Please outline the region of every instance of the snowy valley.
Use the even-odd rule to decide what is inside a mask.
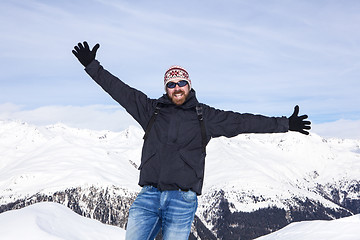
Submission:
[[[358,225],[360,209],[360,140],[340,139],[325,139],[315,134],[307,136],[296,133],[291,132],[283,134],[247,134],[228,139],[224,138],[212,139],[208,145],[203,193],[199,198],[199,204],[190,239],[250,239],[265,236],[259,239],[281,239],[263,235],[280,230],[294,229],[292,222],[315,220],[350,219]],[[140,188],[137,184],[143,133],[141,129],[132,126],[122,132],[98,131],[71,128],[62,124],[40,127],[17,121],[0,121],[0,221],[14,212],[36,206],[36,214],[42,207],[52,212],[56,205],[34,205],[40,202],[54,202],[62,204],[82,216],[100,221],[106,225],[94,228],[104,229],[112,225],[125,229],[128,209]],[[63,213],[63,221],[68,221],[68,213]],[[311,231],[309,227],[302,227],[303,231]],[[81,239],[97,239],[85,237]]]

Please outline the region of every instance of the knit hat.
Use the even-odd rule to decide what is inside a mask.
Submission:
[[[182,67],[175,65],[173,66],[172,66],[165,72],[164,81],[165,91],[166,89],[166,84],[171,81],[176,80],[185,80],[188,82],[189,86],[189,90],[191,90],[191,80],[190,80],[188,72]]]

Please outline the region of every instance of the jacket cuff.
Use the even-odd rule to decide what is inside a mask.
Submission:
[[[93,61],[86,66],[84,70],[91,76],[93,76],[93,75],[97,70],[100,64],[99,61],[94,59]]]
[[[286,117],[281,117],[277,119],[278,124],[280,132],[285,132],[289,131],[289,119]]]

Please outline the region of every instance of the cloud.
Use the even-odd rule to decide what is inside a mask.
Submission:
[[[139,127],[141,126],[121,107],[113,105],[66,106],[48,106],[32,109],[26,109],[22,106],[10,103],[0,104],[0,120],[14,120],[23,121],[31,124],[44,126],[59,123],[65,124],[71,127],[99,130],[121,131],[127,128],[131,125]],[[336,121],[317,124],[312,124],[312,129],[311,131],[323,137],[330,138],[345,138],[360,139],[360,120],[347,120],[344,119]]]
[[[98,130],[102,130],[121,131],[127,128],[131,125],[139,127],[141,126],[135,122],[127,112],[120,107],[116,106],[102,105],[78,106],[46,106],[38,108],[25,110],[23,106],[16,105],[9,103],[4,104],[0,104],[0,119],[5,120],[17,120],[26,122],[31,124],[44,126],[45,125],[50,125],[58,123],[62,123],[71,127]]]
[[[0,21],[8,23],[0,26],[2,34],[0,49],[1,65],[3,69],[0,79],[0,103],[11,102],[33,109],[43,106],[107,105],[110,99],[90,81],[70,51],[78,41],[87,40],[92,46],[98,41],[101,45],[97,57],[104,67],[133,87],[142,91],[152,98],[157,98],[163,93],[162,78],[164,72],[170,65],[179,64],[188,69],[199,98],[204,102],[224,108],[242,111],[254,112],[276,114],[275,108],[283,109],[285,115],[294,104],[299,104],[316,122],[340,119],[360,119],[360,113],[357,106],[359,100],[359,75],[360,69],[359,46],[360,34],[356,23],[360,21],[358,10],[360,5],[357,0],[341,4],[333,1],[325,4],[314,1],[268,1],[260,3],[253,1],[228,1],[226,5],[219,1],[194,1],[186,0],[179,4],[166,1],[120,1],[110,0],[74,1],[4,0],[0,4],[3,11]],[[332,116],[326,120],[321,116]]]
[[[323,137],[332,137],[348,139],[360,139],[360,120],[351,120],[341,119],[336,121],[319,124],[314,124],[312,125],[312,129],[311,131],[316,133]]]

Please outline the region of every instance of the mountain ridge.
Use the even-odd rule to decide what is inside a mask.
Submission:
[[[197,213],[198,228],[205,232],[203,225],[215,236],[222,239],[235,239],[240,235],[244,236],[246,229],[252,229],[257,233],[245,235],[250,239],[276,230],[293,221],[321,218],[333,219],[360,213],[360,140],[338,139],[326,139],[314,134],[307,136],[290,132],[283,134],[245,134],[230,138],[222,138],[212,139],[207,148],[207,154],[203,195],[199,197],[199,205]],[[126,189],[131,196],[123,210],[125,212],[140,189],[137,185],[142,143],[143,130],[133,126],[122,132],[100,131],[71,128],[63,124],[58,124],[42,127],[16,121],[0,121],[0,150],[2,154],[0,165],[0,205],[3,212],[13,209],[8,206],[19,200],[15,208],[20,208],[35,201],[26,201],[39,194],[42,201],[52,199],[55,193],[71,192],[71,189],[84,189],[97,188],[101,192],[112,187]],[[270,226],[255,230],[250,226],[239,228],[242,217],[251,222],[255,215],[264,217],[272,215],[281,217],[281,223],[274,223]],[[79,214],[89,214],[89,193],[73,191],[73,195],[78,198]],[[118,208],[107,198],[104,208],[109,210]],[[192,237],[201,239],[200,235],[194,229]],[[104,204],[100,197],[98,201],[91,204]],[[120,227],[124,227],[125,215],[121,221]]]

